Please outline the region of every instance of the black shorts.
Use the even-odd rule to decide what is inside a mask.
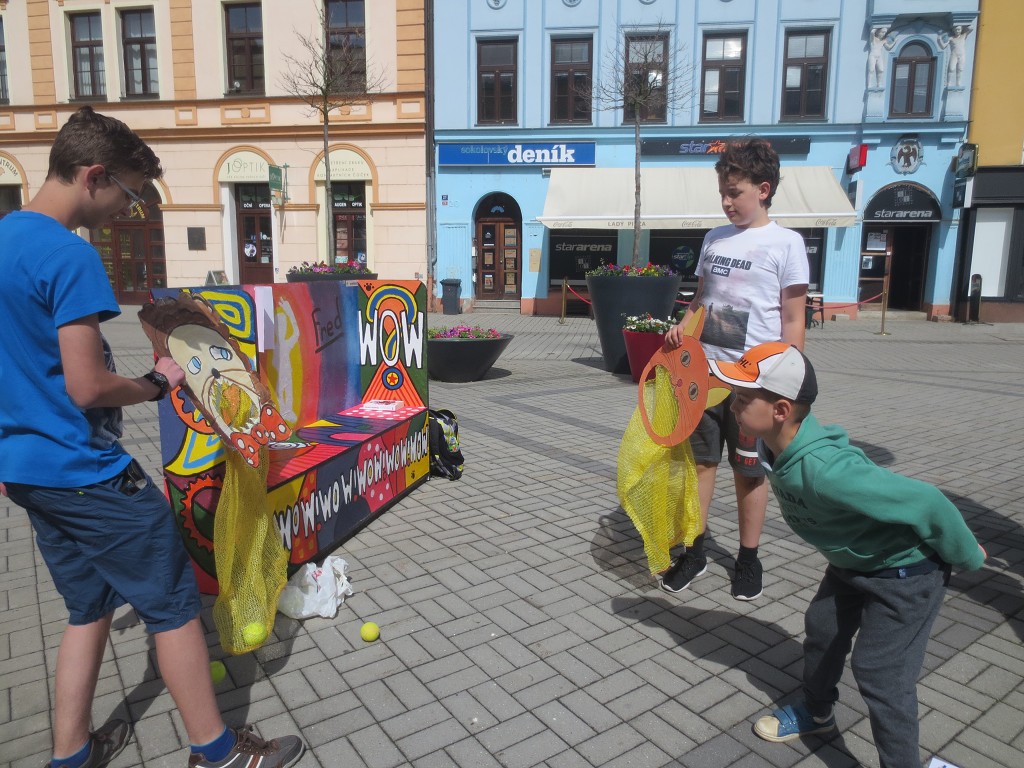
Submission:
[[[727,445],[729,462],[735,472],[743,476],[752,478],[763,477],[766,473],[757,456],[756,439],[748,436],[740,431],[734,415],[730,408],[735,396],[731,394],[724,402],[705,410],[699,423],[690,438],[690,443],[696,464],[717,465],[721,462],[723,447]]]

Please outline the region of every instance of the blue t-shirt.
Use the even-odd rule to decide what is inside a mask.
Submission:
[[[0,373],[3,391],[0,401],[0,482],[67,488],[93,484],[114,477],[131,461],[120,443],[120,408],[79,409],[67,394],[58,340],[58,327],[96,313],[102,322],[121,313],[99,256],[92,246],[52,218],[38,213],[18,210],[0,220]],[[105,349],[109,369],[112,365],[112,355]]]

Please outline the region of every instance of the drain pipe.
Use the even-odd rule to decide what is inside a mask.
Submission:
[[[426,212],[427,286],[428,308],[435,302],[437,252],[436,213],[435,203],[436,197],[434,119],[434,9],[434,0],[424,0],[425,66],[425,144]]]

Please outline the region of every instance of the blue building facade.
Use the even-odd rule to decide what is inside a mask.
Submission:
[[[942,316],[949,312],[959,216],[954,163],[966,135],[978,0],[449,0],[435,7],[434,32],[436,246],[433,279],[460,281],[463,308],[489,301],[515,303],[525,314],[558,314],[563,278],[577,285],[587,267],[603,259],[629,264],[633,249],[632,175],[621,172],[602,174],[600,169],[632,169],[637,152],[630,111],[593,98],[622,72],[665,87],[684,85],[682,96],[641,115],[641,169],[676,169],[681,187],[706,176],[727,138],[755,134],[771,139],[782,159],[783,185],[801,186],[802,169],[827,167],[852,212],[838,219],[823,190],[806,189],[800,229],[808,245],[812,286],[833,311],[854,315],[886,289],[888,306]],[[639,236],[641,260],[673,264],[687,271],[709,225],[703,199],[717,200],[717,189],[707,183],[701,202],[680,194],[672,217],[645,219]],[[570,216],[566,199],[593,200],[594,217]],[[669,182],[663,196],[675,201],[675,187]],[[555,176],[561,197],[551,194]]]

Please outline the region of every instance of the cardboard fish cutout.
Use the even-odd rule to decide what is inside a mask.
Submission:
[[[261,446],[284,440],[292,433],[272,401],[270,392],[253,371],[248,356],[244,354],[212,307],[200,297],[182,292],[176,299],[161,299],[142,308],[139,317],[157,355],[172,357],[186,373],[183,386],[193,404],[226,445],[237,451],[251,467],[259,466]]]
[[[651,391],[642,382],[638,389],[639,410],[646,430],[653,441],[661,445],[676,445],[689,438],[699,423],[704,411],[724,401],[732,390],[711,373],[706,355],[699,341],[705,320],[705,311],[702,305],[691,316],[683,328],[683,337],[681,345],[673,350],[662,349],[655,353],[645,368],[640,380],[645,383],[650,373],[661,368],[667,370],[678,412],[672,430],[666,435],[654,429],[644,396]],[[653,406],[655,410],[671,406],[663,399],[655,399]]]

